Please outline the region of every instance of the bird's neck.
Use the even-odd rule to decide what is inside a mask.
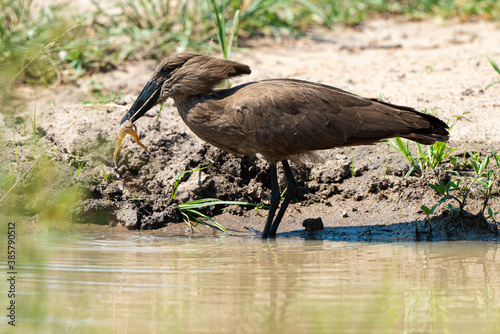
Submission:
[[[195,106],[202,101],[202,99],[200,95],[195,95],[197,96],[177,96],[173,97],[176,106],[179,113],[181,117],[185,123],[188,123],[187,118],[188,115],[190,110]]]

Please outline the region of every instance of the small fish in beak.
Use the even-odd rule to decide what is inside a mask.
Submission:
[[[118,138],[118,144],[113,156],[113,160],[115,167],[115,169],[117,169],[116,160],[117,155],[119,151],[123,138],[128,134],[132,136],[139,146],[140,146],[146,151],[147,155],[149,155],[149,151],[148,150],[139,140],[137,132],[137,128],[135,124],[133,124],[131,120],[126,120],[121,126],[119,131]]]

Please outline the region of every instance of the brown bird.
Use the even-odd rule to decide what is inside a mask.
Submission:
[[[288,160],[299,162],[305,157],[314,156],[314,151],[337,147],[370,144],[389,138],[398,136],[424,144],[432,144],[438,141],[448,141],[447,124],[433,116],[421,113],[412,108],[390,104],[376,99],[368,99],[331,86],[294,79],[274,79],[251,82],[227,89],[215,89],[221,81],[233,77],[251,73],[249,66],[236,62],[203,55],[185,53],[168,57],[160,63],[131,108],[121,120],[121,124],[128,120],[135,122],[155,105],[165,102],[169,97],[173,98],[179,113],[183,120],[196,135],[205,141],[227,152],[238,155],[261,154],[270,163],[271,187],[271,204],[262,235],[263,239],[276,237],[276,232],[287,207],[297,188]],[[283,166],[287,182],[286,194],[277,216],[274,218],[280,199],[276,164],[281,161]]]

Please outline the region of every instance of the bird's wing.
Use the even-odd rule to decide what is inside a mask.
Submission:
[[[390,105],[361,97],[333,87],[297,80],[279,79],[264,81],[248,85],[237,91],[232,95],[230,108],[235,122],[247,136],[249,145],[254,145],[261,148],[267,145],[274,150],[280,150],[285,153],[292,154],[313,150],[325,149],[345,145],[375,142],[380,140],[399,131],[403,133],[405,128],[409,128],[412,123],[421,121],[419,116],[405,115],[404,119],[398,115],[405,112]],[[426,122],[421,126],[429,126]]]

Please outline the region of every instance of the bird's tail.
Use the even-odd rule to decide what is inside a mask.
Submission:
[[[412,140],[419,143],[427,145],[431,145],[438,141],[443,142],[447,142],[449,139],[449,135],[448,126],[446,123],[434,116],[422,113],[420,113],[422,117],[425,117],[430,124],[429,128],[425,129],[417,130],[409,134],[401,136],[404,138]]]
[[[410,107],[396,105],[378,100],[375,100],[379,103],[407,113],[414,114],[409,119],[416,117],[417,115],[420,120],[414,124],[419,126],[412,129],[410,128],[408,133],[402,133],[398,136],[426,145],[433,145],[436,141],[445,142],[449,141],[449,127],[445,122],[434,116],[420,112]],[[423,124],[422,120],[427,121],[423,123],[428,124],[428,126],[420,126]]]

